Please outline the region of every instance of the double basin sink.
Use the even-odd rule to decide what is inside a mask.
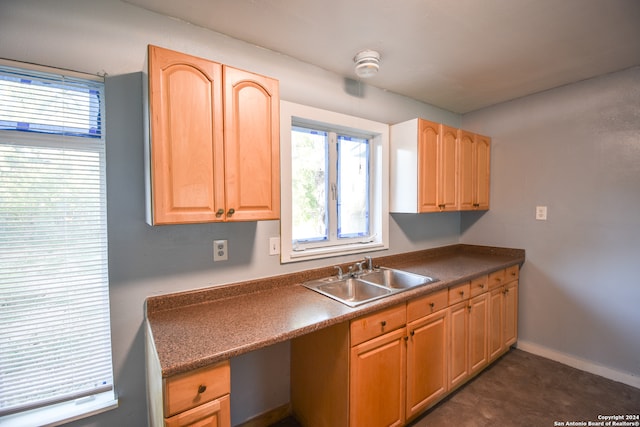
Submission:
[[[344,277],[333,276],[306,282],[302,285],[310,289],[349,306],[353,307],[420,286],[435,282],[437,279],[400,270],[383,267],[354,276]]]

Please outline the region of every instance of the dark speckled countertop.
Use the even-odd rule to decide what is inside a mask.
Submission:
[[[374,264],[401,269],[438,278],[437,282],[403,292],[353,308],[303,287],[301,282],[334,274],[334,269],[330,267],[199,290],[151,297],[146,300],[147,331],[157,353],[163,377],[167,377],[209,365],[241,354],[300,336],[327,326],[346,321],[473,278],[496,270],[523,263],[525,259],[525,250],[467,245],[454,245],[439,248],[383,257],[374,257]]]

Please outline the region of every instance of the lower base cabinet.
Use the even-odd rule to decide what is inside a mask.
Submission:
[[[518,279],[519,273],[517,265],[490,275],[490,288],[488,304],[489,319],[488,330],[488,344],[489,360],[492,361],[496,359],[507,351],[511,345],[515,344],[517,340],[518,304]]]
[[[489,363],[488,348],[488,333],[489,311],[489,300],[487,292],[470,299],[468,308],[469,338],[469,346],[468,350],[469,358],[469,375],[472,376],[483,369]]]
[[[518,265],[489,275],[422,297],[404,304],[361,317],[348,323],[338,324],[292,340],[291,345],[291,403],[294,416],[304,427],[375,427],[402,426],[422,413],[483,369],[500,355],[505,353],[517,339],[517,301]]]
[[[440,400],[448,390],[447,372],[448,360],[448,330],[449,317],[446,309],[442,309],[408,324],[409,337],[407,348],[407,387],[406,418],[411,419]]]
[[[405,328],[401,328],[365,342],[351,348],[350,387],[350,398],[349,425],[353,427],[369,427],[400,426],[404,424],[405,369],[406,351],[405,341],[406,335]]]
[[[450,329],[449,335],[450,355],[448,366],[449,377],[448,386],[451,391],[465,382],[469,378],[468,359],[468,344],[469,338],[468,315],[468,302],[464,301],[449,307]]]
[[[210,366],[198,369],[166,378],[162,378],[160,366],[155,349],[150,339],[150,333],[147,332],[146,342],[147,370],[147,396],[149,412],[149,425],[153,427],[230,427],[231,423],[230,408],[230,362],[226,361]]]

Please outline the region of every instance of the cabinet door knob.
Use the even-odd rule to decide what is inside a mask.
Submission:
[[[486,284],[482,283],[478,285],[480,286],[479,287],[482,289],[484,289],[485,285]]]
[[[198,388],[198,394],[201,394],[205,392],[207,388],[206,385],[200,385]]]
[[[464,291],[461,291],[459,292],[461,296],[464,296]]]
[[[235,213],[235,209],[231,208],[230,208],[227,213],[227,217],[228,215],[229,217],[233,215]]]
[[[432,310],[433,310],[433,309],[435,305],[435,304],[434,302],[430,302],[429,305]]]
[[[384,319],[382,322],[381,320],[381,326],[384,327],[385,327],[387,323]]]
[[[218,209],[216,212],[215,216],[219,218],[220,217],[224,214],[224,210],[222,209]]]
[[[410,333],[411,336],[413,337],[415,334],[415,330],[412,330]]]

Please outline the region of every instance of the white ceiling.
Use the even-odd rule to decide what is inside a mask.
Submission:
[[[416,99],[458,113],[464,113],[501,102],[640,64],[640,0],[185,0],[125,0],[132,4],[195,24],[304,61],[355,80],[353,57],[360,49],[378,50],[382,56],[379,73],[366,81],[371,85]]]

